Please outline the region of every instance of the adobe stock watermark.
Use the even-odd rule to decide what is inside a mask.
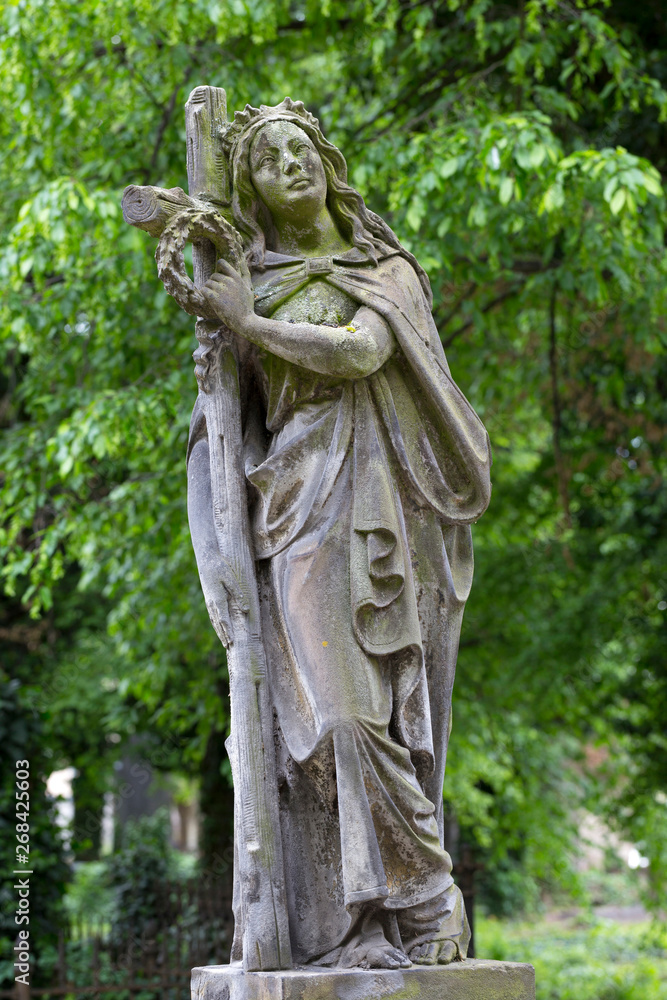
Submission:
[[[15,982],[30,986],[30,954],[28,926],[30,922],[30,877],[33,873],[30,864],[29,818],[30,812],[30,787],[29,783],[30,769],[29,760],[20,760],[15,763],[16,771],[16,807],[15,811],[16,819],[15,830],[16,834],[15,865],[13,872],[16,897],[15,923],[19,929],[14,947],[14,956]]]

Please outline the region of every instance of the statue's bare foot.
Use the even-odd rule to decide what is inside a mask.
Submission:
[[[411,962],[403,951],[386,942],[384,945],[377,945],[369,948],[364,959],[360,964],[361,967],[370,968],[383,968],[390,969],[407,968],[411,966]]]
[[[418,946],[412,949],[409,956],[412,962],[420,965],[449,964],[457,958],[458,950],[454,941],[445,938],[445,940],[430,942]]]
[[[388,938],[383,920],[379,919],[376,913],[371,910],[363,914],[357,925],[357,928],[343,948],[337,963],[340,967],[370,969],[401,969],[410,967],[411,963],[404,951]]]

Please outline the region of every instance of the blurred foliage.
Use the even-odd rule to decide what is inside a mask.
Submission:
[[[129,934],[134,938],[155,936],[160,903],[159,888],[165,884],[170,873],[170,852],[168,840],[169,818],[166,810],[158,810],[154,815],[128,821],[124,828],[120,848],[111,857],[107,865],[106,875],[114,896],[113,918],[111,931],[112,939],[124,942]]]
[[[592,905],[604,905],[631,906],[639,904],[644,880],[637,870],[633,870],[620,863],[615,871],[603,871],[592,869],[582,874],[583,890]]]
[[[501,923],[489,918],[479,920],[476,932],[479,957],[496,960],[529,962],[536,967],[536,1000],[663,1000],[667,990],[667,932],[664,927],[642,923],[624,926],[596,919],[566,924],[540,923],[535,925]]]
[[[183,455],[194,393],[192,323],[156,281],[151,238],[123,224],[118,203],[128,182],[186,186],[182,104],[197,83],[225,86],[231,109],[291,97],[303,99],[347,156],[352,181],[426,266],[434,287],[435,315],[455,377],[489,428],[495,456],[493,504],[475,530],[477,571],[462,638],[445,796],[481,865],[517,869],[540,885],[573,884],[572,847],[579,806],[601,815],[649,857],[650,902],[664,902],[667,861],[665,778],[667,771],[667,553],[664,428],[667,409],[665,216],[667,32],[658,0],[522,0],[499,7],[486,0],[124,0],[9,0],[2,9],[0,213],[0,352],[0,548],[4,589],[0,625],[59,760],[89,762],[92,783],[108,781],[114,749],[110,734],[175,733],[183,743],[183,767],[211,779],[210,803],[226,780],[218,746],[228,722],[224,655],[206,618],[187,530]],[[79,663],[55,706],[39,700],[37,688]],[[68,717],[70,736],[91,735],[77,750],[59,724]]]
[[[484,911],[500,918],[512,918],[524,913],[537,913],[543,909],[536,882],[521,855],[517,858],[507,854],[493,864],[485,865],[479,875],[476,887],[483,904]]]
[[[103,926],[112,922],[114,906],[114,891],[110,884],[108,873],[108,860],[93,862],[84,862],[76,865],[63,903],[71,925],[85,922]]]
[[[109,925],[116,939],[125,939],[129,932],[137,938],[150,933],[155,917],[160,915],[156,889],[186,883],[195,875],[196,858],[171,848],[168,843],[169,821],[164,811],[158,811],[155,815],[130,822],[124,830],[121,844],[115,853],[98,862],[83,862],[76,865],[66,891],[64,906],[73,929],[73,937],[78,937],[77,928],[82,927],[84,937],[90,925],[104,929]]]

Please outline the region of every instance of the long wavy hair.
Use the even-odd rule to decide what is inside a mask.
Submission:
[[[271,108],[263,106],[261,110],[247,107],[245,115],[249,120],[236,141],[231,158],[232,190],[232,209],[235,225],[243,237],[248,264],[251,269],[263,270],[266,247],[266,235],[272,233],[273,225],[270,214],[260,198],[251,180],[250,163],[250,150],[253,141],[261,129],[271,122],[281,120],[294,123],[310,138],[321,159],[327,182],[327,207],[343,238],[349,241],[377,265],[379,256],[384,256],[389,248],[397,252],[409,262],[416,273],[430,306],[432,302],[432,293],[428,276],[412,254],[404,248],[391,228],[376,214],[367,208],[361,195],[347,183],[347,164],[341,152],[325,138],[316,119],[305,111],[302,102],[293,102],[287,97],[282,104]]]

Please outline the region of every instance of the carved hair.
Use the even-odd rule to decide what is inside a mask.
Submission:
[[[263,269],[266,246],[265,234],[272,228],[271,218],[252,184],[250,168],[250,151],[253,140],[265,125],[274,121],[288,121],[298,126],[311,140],[321,159],[327,182],[327,206],[341,234],[377,265],[378,255],[386,254],[388,248],[396,250],[410,263],[417,275],[430,306],[432,294],[428,277],[413,255],[403,247],[390,227],[377,215],[367,208],[361,195],[347,183],[347,164],[341,152],[323,136],[317,120],[305,110],[302,103],[286,98],[280,106],[257,109],[247,106],[245,112],[237,112],[235,122],[229,130],[234,141],[230,151],[232,179],[232,208],[235,225],[243,237],[249,267],[256,269]]]

